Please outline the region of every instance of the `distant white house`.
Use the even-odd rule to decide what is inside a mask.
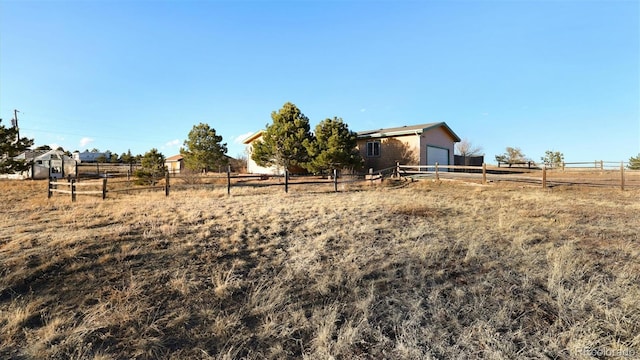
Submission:
[[[79,152],[77,151],[72,154],[74,160],[81,162],[97,162],[101,157],[105,158],[108,163],[111,158],[111,152],[108,151],[104,152],[91,152],[86,150],[83,152]]]
[[[16,179],[46,179],[51,177],[56,178],[62,178],[69,175],[76,176],[76,162],[73,158],[69,157],[61,150],[28,150],[13,158],[19,160],[24,160],[32,166],[26,171],[20,173],[10,174],[4,174],[1,178]]]

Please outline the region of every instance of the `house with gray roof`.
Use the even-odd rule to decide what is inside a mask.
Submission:
[[[357,140],[358,148],[363,159],[365,168],[378,170],[395,166],[397,161],[401,164],[418,165],[454,165],[454,144],[462,139],[444,122],[436,122],[416,125],[370,130],[357,132]]]
[[[454,165],[454,145],[462,139],[444,122],[435,122],[416,125],[377,129],[357,132],[357,147],[364,161],[365,169],[379,170],[395,166],[396,162],[407,165],[433,165],[437,163],[441,165]],[[260,140],[264,131],[259,131],[245,139],[243,143],[247,145],[247,152],[248,156],[247,169],[249,173],[274,174],[282,172],[274,166],[269,168],[260,167],[251,159],[252,143]]]

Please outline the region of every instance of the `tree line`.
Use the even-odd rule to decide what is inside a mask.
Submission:
[[[331,169],[358,169],[363,165],[363,161],[357,149],[357,134],[349,129],[348,125],[339,117],[327,118],[317,125],[314,132],[310,132],[310,121],[294,103],[286,102],[282,108],[271,113],[272,124],[267,124],[260,137],[253,144],[250,156],[259,166],[269,167],[274,166],[280,170],[301,170],[313,173],[322,173]],[[180,151],[183,157],[186,170],[193,173],[205,173],[226,167],[233,159],[227,156],[227,145],[215,129],[203,122],[192,128]],[[164,156],[156,149],[152,149],[141,158],[141,168],[134,174],[139,178],[153,183],[164,174]]]
[[[299,169],[313,173],[322,173],[330,169],[360,169],[364,161],[357,150],[357,136],[340,117],[324,118],[311,133],[309,120],[294,103],[287,102],[278,110],[271,113],[272,122],[262,131],[260,139],[254,142],[250,156],[258,165],[266,167],[274,166],[281,170]],[[200,173],[222,169],[235,160],[227,156],[227,145],[215,129],[203,122],[192,128],[180,149],[187,171]],[[5,127],[0,118],[0,174],[18,173],[29,169],[31,164],[28,160],[15,158],[20,154],[32,148],[35,139],[19,138],[18,128],[12,127]],[[142,164],[136,175],[143,180],[154,181],[165,173],[165,157],[158,149],[154,148],[142,155],[133,155],[130,150],[118,156],[115,152],[108,161],[113,163]],[[507,147],[505,153],[494,156],[496,161],[508,164],[514,164],[530,161],[518,147]],[[548,167],[559,166],[564,160],[564,156],[561,152],[548,150],[540,160]],[[478,155],[483,148],[473,145],[465,138],[456,148],[461,155],[469,156]],[[640,155],[630,157],[628,168],[640,170]],[[48,150],[52,149],[45,145],[35,149]],[[100,162],[107,162],[107,157],[96,159]],[[99,152],[96,148],[92,152]]]

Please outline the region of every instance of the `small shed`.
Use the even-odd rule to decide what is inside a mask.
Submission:
[[[167,171],[171,174],[177,174],[182,173],[185,167],[184,164],[184,160],[183,155],[179,154],[166,158],[165,161],[165,165],[167,169]]]
[[[76,176],[76,161],[60,150],[28,150],[17,156],[13,159],[19,160],[23,160],[27,163],[31,164],[30,168],[26,171],[16,174],[10,174],[9,178],[16,179],[46,179],[51,177],[56,178],[62,178],[69,175]]]

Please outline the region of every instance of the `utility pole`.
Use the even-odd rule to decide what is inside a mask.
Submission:
[[[18,113],[19,111],[15,109],[14,110],[14,119],[12,119],[12,125],[17,131],[17,139],[15,140],[19,141],[20,137],[19,133],[18,118],[17,112]]]

